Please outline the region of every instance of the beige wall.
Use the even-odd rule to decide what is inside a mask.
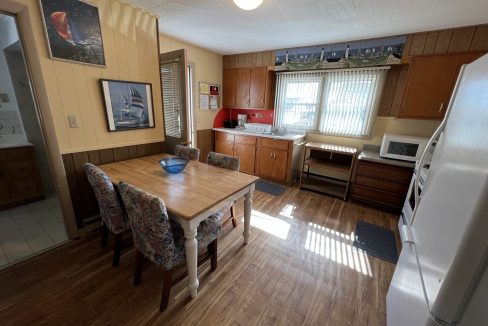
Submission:
[[[340,145],[358,147],[360,150],[364,144],[369,144],[380,145],[384,133],[389,133],[400,134],[424,137],[430,137],[434,132],[440,123],[440,121],[421,120],[399,119],[391,117],[377,117],[375,123],[371,139],[364,139],[328,136],[317,134],[307,134],[307,141],[312,141],[336,144]]]
[[[203,111],[198,108],[199,103],[198,84],[200,82],[216,83],[217,84],[222,85],[222,67],[223,59],[221,55],[199,47],[174,38],[170,36],[160,33],[160,49],[161,53],[182,49],[187,49],[187,61],[194,64],[194,97],[193,101],[195,108],[195,113],[197,128],[197,130],[209,129],[213,127],[213,122],[218,110],[207,110]]]
[[[133,144],[162,141],[164,137],[162,118],[160,86],[157,40],[156,18],[153,16],[114,0],[96,0],[88,1],[99,8],[103,41],[105,51],[106,67],[98,67],[50,59],[39,6],[37,0],[14,0],[10,1],[27,7],[28,20],[21,21],[22,29],[30,29],[33,35],[24,35],[27,44],[29,60],[36,62],[37,67],[32,66],[33,73],[37,75],[37,88],[43,88],[45,92],[39,92],[40,103],[44,110],[48,109],[53,121],[53,125],[60,152],[67,153],[122,146]],[[152,83],[156,128],[142,130],[118,132],[108,132],[104,107],[99,82],[99,78],[136,81]],[[80,123],[80,128],[69,128],[68,115],[75,115]]]

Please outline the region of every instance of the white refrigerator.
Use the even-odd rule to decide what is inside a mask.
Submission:
[[[433,155],[429,173],[411,225],[405,226],[408,236],[403,241],[403,247],[387,295],[387,326],[457,325],[462,326],[488,325],[488,120],[488,54],[474,62],[462,68],[449,107],[449,113]]]

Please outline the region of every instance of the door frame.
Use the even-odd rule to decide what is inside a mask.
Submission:
[[[187,77],[187,54],[186,49],[177,50],[163,53],[160,53],[160,66],[165,63],[174,62],[178,63],[182,81],[180,87],[181,113],[180,111],[181,125],[181,138],[171,137],[166,134],[166,130],[164,110],[164,94],[162,94],[163,106],[163,123],[165,127],[164,144],[165,152],[174,152],[174,147],[178,144],[186,144],[188,141],[188,109],[187,105],[188,97],[187,86],[188,82]],[[163,89],[162,80],[162,73],[160,68],[161,90]]]
[[[50,107],[47,89],[44,81],[45,77],[42,70],[41,59],[48,57],[46,48],[40,49],[37,47],[34,30],[42,26],[37,26],[36,21],[31,17],[34,13],[28,11],[33,11],[32,7],[26,6],[10,0],[3,0],[0,4],[0,13],[11,16],[15,19],[20,44],[21,44],[27,71],[30,81],[32,93],[41,130],[43,137],[48,160],[53,178],[54,186],[60,202],[62,210],[64,223],[69,239],[74,239],[80,236],[75,217],[71,201],[70,193],[61,153],[55,132],[54,121]],[[40,40],[46,42],[46,39]]]

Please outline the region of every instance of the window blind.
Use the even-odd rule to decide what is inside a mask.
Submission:
[[[304,72],[294,72],[278,73],[276,82],[275,121],[275,126],[296,132],[305,133],[308,129],[332,135],[356,137],[366,137],[371,135],[374,120],[376,116],[386,71],[390,67],[365,68]]]
[[[164,111],[165,131],[166,135],[172,137],[181,138],[182,134],[181,117],[181,109],[182,105],[181,100],[181,75],[179,62],[173,62],[161,63],[162,93]]]
[[[382,88],[384,83],[385,69],[379,68],[371,68],[373,69],[349,70],[341,70],[329,71],[325,73],[324,97],[323,97],[321,121],[319,125],[319,131],[323,133],[342,136],[353,136],[366,137],[371,135],[374,119],[376,117]]]

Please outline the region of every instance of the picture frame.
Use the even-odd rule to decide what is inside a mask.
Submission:
[[[104,102],[106,114],[108,130],[109,132],[154,128],[155,126],[153,100],[152,91],[152,83],[137,82],[118,80],[100,79],[100,85]]]
[[[88,3],[81,0],[39,0],[39,2],[50,58],[60,60],[104,67],[106,66],[99,11],[97,6]]]

